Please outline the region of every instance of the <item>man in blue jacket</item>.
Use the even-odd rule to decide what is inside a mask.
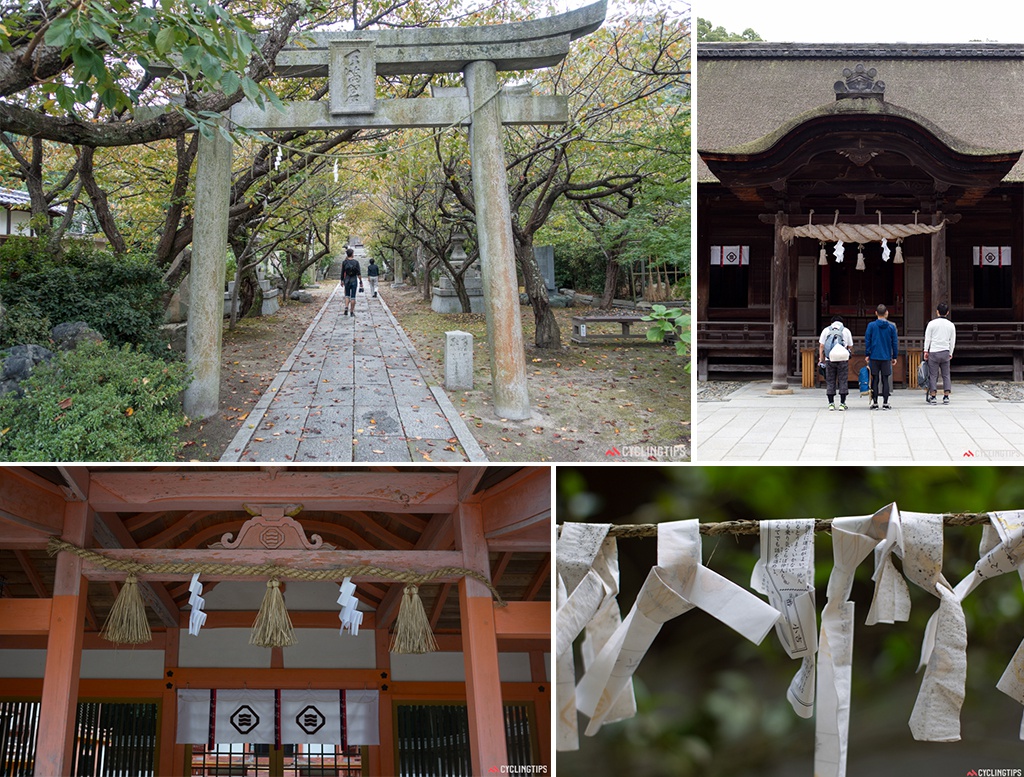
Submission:
[[[890,410],[889,395],[890,377],[898,355],[898,339],[896,326],[888,321],[888,312],[885,304],[879,304],[876,310],[876,320],[868,324],[865,334],[865,352],[871,375],[871,410],[878,410],[879,381],[883,400],[882,410]]]

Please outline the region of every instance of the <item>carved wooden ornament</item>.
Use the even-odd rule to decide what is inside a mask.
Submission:
[[[325,544],[320,535],[314,534],[308,540],[303,528],[292,516],[297,515],[302,509],[302,505],[245,505],[246,510],[254,517],[244,523],[234,541],[232,532],[225,533],[219,542],[213,543],[208,547],[229,549],[306,550],[333,549],[333,545]]]

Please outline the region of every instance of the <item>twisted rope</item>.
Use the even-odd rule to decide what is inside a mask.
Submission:
[[[858,225],[841,223],[830,225],[803,225],[795,227],[786,226],[780,227],[780,236],[787,242],[791,242],[794,237],[809,237],[819,240],[831,242],[839,241],[850,243],[880,242],[883,238],[893,240],[919,234],[932,234],[941,230],[946,222],[937,225],[917,224],[870,224]]]
[[[507,603],[489,579],[478,571],[461,567],[444,567],[428,572],[418,572],[367,565],[312,570],[283,567],[271,563],[254,565],[200,562],[169,562],[154,564],[146,564],[129,560],[114,559],[95,551],[79,547],[56,537],[51,537],[47,550],[52,557],[61,552],[67,552],[103,568],[137,575],[156,574],[214,574],[224,576],[251,576],[308,581],[335,581],[345,577],[372,576],[401,583],[417,585],[448,577],[467,577],[477,580],[486,586],[494,598],[496,606],[505,607]]]
[[[701,523],[699,528],[702,535],[714,536],[727,534],[736,535],[758,535],[760,520],[735,520],[728,521]],[[648,538],[657,536],[658,524],[619,524],[611,527],[607,536],[619,538]],[[944,526],[965,526],[980,525],[989,522],[989,513],[952,513],[943,515]],[[831,532],[832,519],[822,519],[815,522],[814,532]],[[556,530],[561,533],[561,524]]]

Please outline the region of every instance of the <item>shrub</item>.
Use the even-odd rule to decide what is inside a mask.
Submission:
[[[162,297],[166,288],[159,271],[146,256],[136,254],[116,255],[79,241],[67,240],[62,255],[54,256],[47,253],[43,242],[29,238],[9,238],[0,248],[0,297],[10,309],[20,305],[32,306],[53,325],[74,320],[83,320],[117,346],[129,343],[157,351],[159,326],[162,320]],[[0,331],[0,344],[19,344],[11,339],[13,331]]]
[[[188,381],[187,370],[183,364],[167,364],[128,345],[116,349],[105,342],[81,344],[76,350],[59,353],[49,365],[40,365],[21,386],[25,394],[20,399],[11,393],[0,397],[0,459],[31,461],[171,461],[178,443],[174,433],[185,423],[179,398]]]
[[[646,339],[653,342],[663,342],[668,335],[672,335],[676,338],[675,345],[678,356],[688,356],[692,335],[690,315],[681,308],[669,308],[665,305],[654,304],[650,314],[643,316],[641,320],[655,323],[647,330]],[[688,360],[685,367],[688,372],[691,366]]]

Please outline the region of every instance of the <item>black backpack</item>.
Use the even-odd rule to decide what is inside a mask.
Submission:
[[[346,279],[354,278],[358,277],[360,268],[358,262],[353,259],[347,259],[343,262],[342,269],[342,276]]]

